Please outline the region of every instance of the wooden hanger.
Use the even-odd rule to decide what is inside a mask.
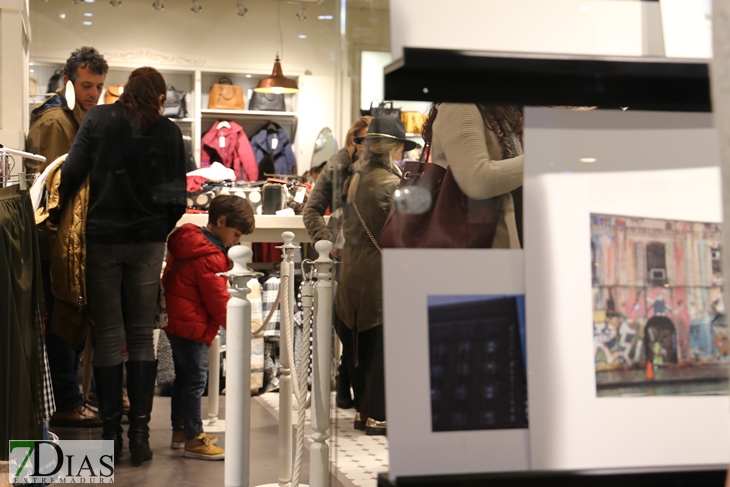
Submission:
[[[230,129],[231,129],[231,126],[229,122],[225,120],[221,120],[223,121],[219,121],[217,125],[216,130],[219,130],[224,127]]]

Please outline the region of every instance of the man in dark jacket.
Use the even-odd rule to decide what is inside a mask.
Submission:
[[[33,111],[25,150],[46,156],[46,163],[28,160],[23,161],[28,173],[41,172],[53,161],[70,150],[86,111],[97,104],[102,92],[108,65],[102,55],[93,47],[82,47],[71,54],[63,69],[64,86],[69,80],[73,83],[75,98],[71,108],[64,89],[60,90],[42,105]],[[46,312],[46,345],[57,411],[50,420],[51,426],[101,427],[99,415],[85,405],[77,381],[75,352],[66,342],[48,329],[52,321],[54,297],[51,291],[49,261],[42,244],[41,248],[44,297]]]

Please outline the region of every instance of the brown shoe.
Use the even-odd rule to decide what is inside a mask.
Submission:
[[[185,441],[184,457],[205,460],[223,460],[225,457],[224,449],[216,446],[211,443],[208,437],[205,433],[201,433],[194,439]]]
[[[171,442],[171,449],[184,449],[186,440],[185,438],[184,431],[180,430],[173,430]],[[206,435],[210,443],[214,445],[217,444],[217,437],[206,433],[202,433]]]
[[[50,426],[57,427],[74,427],[93,428],[102,426],[102,422],[97,412],[93,411],[84,405],[69,411],[56,411],[52,416],[50,420]]]
[[[354,429],[364,431],[366,427],[366,419],[361,416],[360,412],[357,412],[354,419],[353,425]]]

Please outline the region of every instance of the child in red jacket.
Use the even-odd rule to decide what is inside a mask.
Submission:
[[[171,415],[173,430],[171,446],[174,450],[184,448],[184,456],[207,460],[220,460],[224,458],[224,450],[214,445],[217,438],[204,434],[201,416],[201,399],[205,387],[207,372],[203,364],[204,357],[220,326],[225,327],[227,304],[230,296],[227,290],[227,280],[214,274],[230,270],[225,248],[238,243],[242,235],[251,234],[255,226],[253,209],[246,199],[230,195],[219,195],[212,200],[209,209],[209,221],[207,227],[198,227],[192,224],[184,224],[169,236],[168,245],[170,256],[162,280],[165,293],[169,323],[165,330],[171,346],[175,370],[171,403]]]

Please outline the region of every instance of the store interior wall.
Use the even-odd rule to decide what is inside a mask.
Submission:
[[[347,50],[348,72],[351,80],[350,87],[352,94],[350,108],[350,115],[353,121],[360,116],[360,96],[362,79],[361,74],[361,52],[366,51],[390,51],[391,38],[390,29],[390,8],[391,0],[347,0]],[[373,75],[379,76],[382,82],[383,74],[381,70]]]
[[[28,60],[28,19],[27,0],[0,0],[0,143],[10,148],[17,149],[24,149],[24,136],[28,118],[23,102],[23,97],[18,96],[18,93],[26,93],[28,82],[26,69]],[[22,168],[16,163],[13,173],[17,173]]]
[[[165,9],[157,12],[147,0],[126,0],[118,7],[113,7],[106,1],[74,3],[30,0],[30,16],[34,35],[30,50],[30,60],[41,62],[63,62],[73,50],[83,45],[91,45],[98,49],[112,65],[132,67],[148,64],[160,68],[211,71],[249,71],[256,74],[270,74],[276,53],[281,54],[284,75],[299,77],[301,91],[298,95],[298,128],[297,161],[300,174],[308,169],[316,136],[323,127],[335,127],[335,84],[338,28],[335,19],[336,0],[325,0],[320,4],[307,4],[307,21],[298,20],[296,16],[302,5],[283,1],[261,0],[246,0],[247,14],[242,17],[236,15],[236,0],[199,0],[202,10],[196,14],[190,11],[190,2],[165,2]],[[283,50],[280,42],[278,28],[279,10],[281,23]],[[331,20],[318,20],[319,16],[332,15]],[[83,21],[91,21],[93,25],[84,25]],[[42,87],[48,80],[39,80]]]

